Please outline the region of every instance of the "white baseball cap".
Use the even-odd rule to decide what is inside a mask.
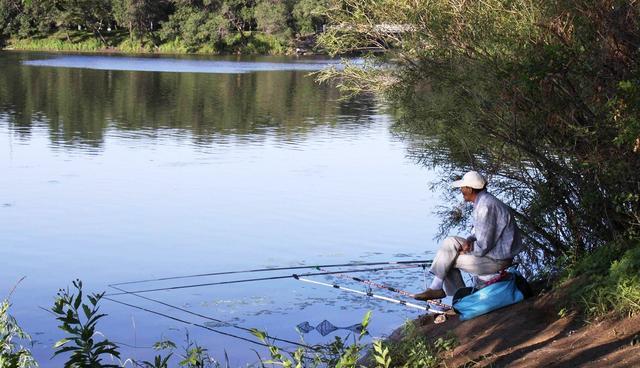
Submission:
[[[476,189],[482,189],[486,186],[486,181],[478,172],[474,171],[470,171],[465,174],[461,180],[454,181],[451,186],[455,188],[464,187],[470,187]]]

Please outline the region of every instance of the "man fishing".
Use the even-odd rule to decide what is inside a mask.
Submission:
[[[477,171],[468,171],[462,179],[454,182],[452,186],[461,190],[465,202],[473,202],[472,220],[473,224],[473,234],[466,238],[456,236],[446,238],[442,243],[433,261],[430,271],[434,276],[432,283],[424,292],[414,295],[415,299],[424,301],[443,298],[447,295],[451,296],[460,288],[465,287],[461,271],[477,275],[485,275],[495,273],[511,265],[514,256],[518,254],[522,246],[520,233],[511,209],[497,198],[486,191],[486,181]]]

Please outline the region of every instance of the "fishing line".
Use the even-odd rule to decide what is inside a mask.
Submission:
[[[159,312],[146,308],[127,303],[104,296],[103,299],[107,300],[123,305],[157,315],[176,321],[189,325],[195,326],[223,335],[235,338],[265,347],[269,347],[269,345],[240,336],[211,328],[210,327],[193,322],[188,321],[175,317]]]
[[[115,289],[123,292],[129,295],[132,295],[142,299],[146,300],[178,310],[192,315],[216,322],[221,323],[234,328],[253,333],[256,330],[237,325],[226,321],[221,320],[195,312],[155,299],[136,294],[114,286],[110,286]],[[268,335],[265,336],[275,341],[279,341],[314,350],[318,350],[316,348],[290,340],[284,339],[279,338]]]
[[[429,264],[433,261],[427,260],[414,260],[410,261],[394,261],[380,262],[358,263],[331,264],[319,265],[284,267],[261,268],[244,270],[227,271],[210,273],[197,274],[177,276],[131,281],[116,283],[110,285],[117,286],[131,284],[152,282],[201,277],[247,273],[266,272],[274,271],[293,270],[322,267],[323,268],[343,267],[354,266],[352,267],[363,266],[390,265],[401,264]]]
[[[150,292],[174,290],[207,286],[222,285],[270,280],[285,279],[294,277],[294,275],[286,275],[266,277],[245,279],[226,281],[175,286],[159,288],[147,289],[107,294],[105,296],[116,296],[131,293],[137,294]],[[401,265],[393,267],[374,268],[364,269],[355,269],[332,272],[319,272],[301,274],[297,276],[312,276],[329,275],[337,273],[373,272],[383,270],[388,270],[420,267],[423,265],[414,265],[408,264],[406,265]]]
[[[434,309],[411,303],[401,300],[395,299],[380,295],[369,292],[365,292],[358,290],[348,288],[335,284],[331,284],[313,280],[301,277],[303,275],[294,275],[294,278],[301,281],[334,288],[367,296],[386,301],[402,305],[409,307],[431,312],[437,314],[443,314],[444,311]]]

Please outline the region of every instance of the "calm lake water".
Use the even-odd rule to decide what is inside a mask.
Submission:
[[[17,281],[26,276],[11,296],[14,315],[34,339],[33,350],[42,367],[60,367],[60,360],[50,360],[53,343],[62,336],[52,315],[45,310],[51,307],[56,291],[80,277],[89,291],[115,292],[107,285],[125,281],[255,268],[431,258],[438,221],[432,213],[440,197],[428,189],[435,174],[407,158],[407,144],[389,132],[393,119],[386,107],[369,97],[340,103],[338,91],[332,85],[318,85],[307,74],[336,62],[328,60],[272,58],[129,58],[121,56],[83,56],[0,52],[0,295],[7,295]],[[211,319],[267,330],[272,336],[299,341],[295,326],[305,321],[314,326],[326,319],[338,327],[359,323],[367,310],[372,310],[371,336],[381,337],[423,312],[289,278],[277,280],[152,292],[144,295],[211,318],[207,319],[133,296],[113,296],[119,300],[252,340],[247,332]],[[234,367],[256,362],[255,348],[265,357],[264,349],[251,343],[105,300],[101,310],[108,314],[98,329],[111,339],[122,344],[123,357],[151,359],[153,342],[168,338],[184,346],[185,333],[223,361],[225,349]],[[356,274],[412,291],[424,288],[423,270],[419,268]],[[215,282],[252,277],[291,275],[292,270],[262,274],[226,275],[128,285],[129,290]],[[323,338],[316,330],[303,335],[308,343],[330,342],[349,331],[339,330]],[[314,281],[335,282],[365,292],[364,285],[327,276],[314,276]]]

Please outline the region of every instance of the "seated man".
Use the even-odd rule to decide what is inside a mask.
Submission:
[[[427,291],[414,295],[414,299],[423,300],[438,299],[453,295],[459,288],[465,287],[460,270],[476,275],[483,275],[495,273],[509,266],[512,262],[513,257],[521,250],[521,237],[511,209],[495,197],[486,191],[486,180],[478,173],[472,170],[464,175],[462,179],[454,182],[452,187],[460,187],[465,201],[473,203],[472,217],[474,233],[466,239],[461,237],[448,237],[442,243],[433,261],[430,271],[435,277]]]

